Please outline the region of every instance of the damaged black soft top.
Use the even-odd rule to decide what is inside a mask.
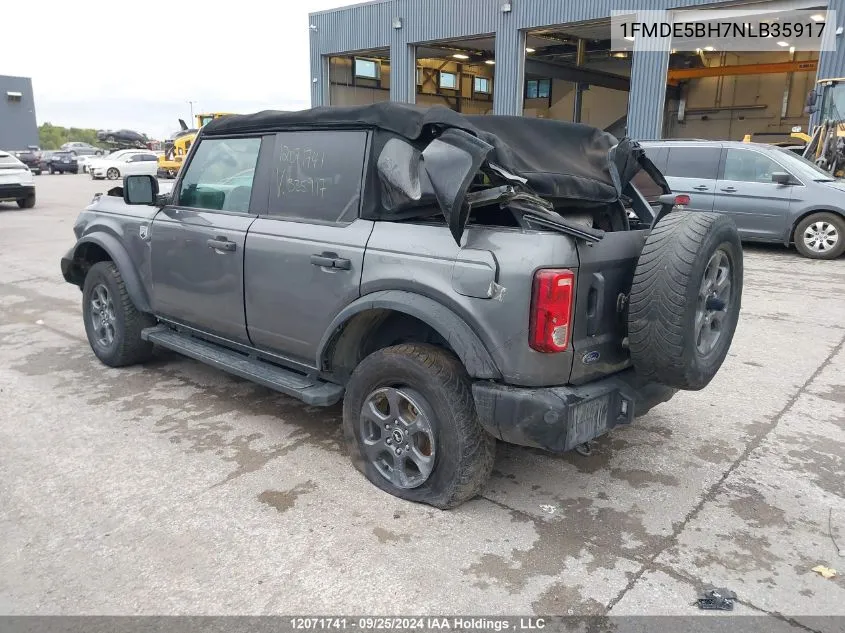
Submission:
[[[297,112],[265,111],[248,115],[232,115],[216,119],[202,129],[202,136],[219,136],[257,132],[312,129],[344,129],[366,127],[383,131],[398,140],[404,139],[410,148],[400,149],[397,143],[385,143],[376,158],[382,187],[393,188],[393,193],[382,191],[380,209],[373,214],[383,219],[409,217],[408,210],[435,202],[446,218],[455,239],[460,240],[469,212],[467,196],[472,188],[478,189],[478,174],[483,171],[490,186],[507,184],[551,203],[573,208],[619,203],[627,184],[643,166],[665,191],[669,191],[664,179],[648,160],[639,144],[627,138],[620,141],[610,134],[589,125],[541,119],[497,115],[465,116],[442,106],[425,109],[406,104],[388,102],[364,106],[342,107],[320,107]],[[486,177],[492,174],[496,183]]]

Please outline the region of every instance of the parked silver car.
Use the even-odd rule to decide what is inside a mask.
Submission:
[[[779,242],[794,246],[803,256],[819,259],[834,259],[845,253],[845,181],[837,179],[789,150],[772,145],[724,141],[675,140],[642,142],[647,154],[665,176],[673,192],[690,196],[689,210],[714,211],[728,214],[733,218],[744,241]]]

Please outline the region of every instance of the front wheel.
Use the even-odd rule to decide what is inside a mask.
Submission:
[[[379,350],[364,359],[354,371],[347,386],[343,409],[343,429],[354,465],[377,487],[397,497],[445,509],[457,506],[481,492],[492,470],[495,451],[495,440],[483,430],[477,418],[468,375],[458,359],[444,349],[422,344],[404,344]]]
[[[845,252],[845,218],[836,214],[827,212],[813,213],[804,219],[797,225],[794,235],[794,243],[799,253],[805,257],[816,259],[836,259]]]
[[[120,173],[118,169],[116,168],[109,168],[106,173],[106,177],[110,180],[115,180],[119,178],[120,177]]]
[[[153,345],[141,338],[141,330],[155,325],[155,320],[149,315],[139,312],[132,302],[119,271],[112,261],[103,261],[96,264],[90,268],[85,278],[83,289],[83,315],[86,334],[90,345],[97,358],[105,364],[114,367],[119,367],[142,362],[151,356]]]

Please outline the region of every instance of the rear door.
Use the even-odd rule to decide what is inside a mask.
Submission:
[[[276,135],[276,145],[270,170],[273,175],[267,211],[252,226],[247,237],[245,263],[245,302],[249,337],[255,346],[313,367],[319,343],[332,320],[342,308],[359,296],[365,248],[373,227],[373,221],[359,219],[363,177],[370,136],[364,130],[282,132]]]
[[[665,166],[662,170],[673,193],[690,195],[690,202],[687,206],[688,210],[703,211],[712,211],[714,207],[714,199],[719,163],[721,155],[721,147],[709,145],[690,146],[673,144],[668,146],[668,153]]]
[[[724,151],[725,155],[722,172],[717,183],[715,198],[715,209],[733,217],[742,238],[780,241],[785,231],[794,184],[779,184],[772,181],[772,173],[777,172],[789,172],[772,158],[757,150],[728,147]]]

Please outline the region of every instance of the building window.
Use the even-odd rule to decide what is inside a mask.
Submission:
[[[473,85],[473,89],[475,93],[485,94],[489,94],[492,92],[491,87],[491,82],[489,78],[485,77],[474,77]]]
[[[439,87],[444,89],[448,89],[457,90],[457,74],[443,71],[440,71],[439,76]]]
[[[22,92],[7,91],[7,97],[8,101],[16,102],[20,102],[22,99]]]
[[[370,79],[379,79],[380,73],[380,66],[377,61],[364,59],[355,58],[354,62],[355,66],[355,76],[358,77]]]
[[[422,86],[424,77],[423,71],[423,67],[418,67],[417,70],[417,85]]]
[[[542,79],[540,80],[530,80],[526,82],[526,98],[531,99],[543,98],[546,99],[550,97],[551,87],[551,79]]]

